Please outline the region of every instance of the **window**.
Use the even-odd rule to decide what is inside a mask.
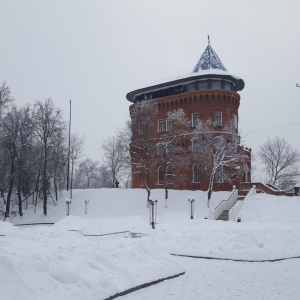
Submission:
[[[139,135],[145,135],[145,124],[144,123],[140,123],[139,126]]]
[[[218,183],[222,183],[223,181],[223,168],[221,165],[216,171],[214,178],[214,182]]]
[[[238,122],[237,115],[233,115],[233,117],[234,127],[237,128],[238,126]]]
[[[198,152],[200,149],[200,140],[198,139],[193,139],[192,142],[192,152]]]
[[[198,164],[194,164],[193,167],[193,183],[199,183],[200,181],[200,171],[199,166]]]
[[[212,89],[221,89],[221,81],[219,80],[212,80]]]
[[[227,90],[232,90],[232,84],[229,82],[225,81],[224,89]]]
[[[222,126],[222,112],[215,112],[214,115],[214,122],[215,126]]]
[[[161,185],[163,184],[164,178],[164,171],[162,167],[159,167],[158,170],[158,184]]]
[[[159,133],[163,132],[163,120],[158,120],[158,131]]]
[[[214,146],[215,150],[219,152],[223,149],[225,145],[225,141],[223,137],[215,137],[214,142]]]
[[[187,91],[191,91],[195,90],[195,84],[193,83],[188,85],[187,85],[186,89],[187,87]]]
[[[171,174],[172,176],[172,169],[169,165],[166,169],[166,177],[170,177]]]
[[[243,177],[244,182],[248,182],[249,180],[248,175],[249,169],[247,163],[243,163],[244,179]]]
[[[160,143],[158,144],[157,144],[156,148],[157,146],[157,155],[162,156],[164,152],[164,148],[162,144]]]
[[[167,119],[166,122],[166,131],[171,132],[172,130],[172,121],[169,119]]]
[[[198,123],[199,125],[199,119],[200,121],[199,116],[199,114],[195,113],[193,114],[192,115],[192,127],[197,127]]]
[[[199,90],[204,89],[208,89],[208,82],[206,81],[200,81],[198,84]]]

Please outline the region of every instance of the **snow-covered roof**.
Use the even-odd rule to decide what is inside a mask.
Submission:
[[[193,73],[198,72],[202,70],[207,70],[216,69],[220,70],[227,71],[225,67],[221,61],[217,54],[210,45],[210,41],[209,43],[193,70]]]
[[[133,102],[136,95],[140,95],[152,91],[156,91],[170,87],[180,84],[192,82],[197,79],[208,79],[221,78],[229,80],[235,82],[236,90],[239,91],[243,89],[245,84],[243,80],[236,76],[229,73],[216,53],[211,46],[209,41],[208,46],[207,46],[193,70],[192,72],[187,73],[176,76],[166,79],[158,80],[154,82],[146,87],[129,92],[126,97],[129,101]]]

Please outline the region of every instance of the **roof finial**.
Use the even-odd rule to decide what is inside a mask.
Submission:
[[[210,39],[208,34],[208,43],[210,46]]]

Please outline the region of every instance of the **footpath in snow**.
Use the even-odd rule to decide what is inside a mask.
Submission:
[[[54,226],[25,227],[13,225],[7,222],[0,222],[0,267],[5,275],[0,284],[0,299],[12,300],[21,298],[26,300],[43,299],[104,299],[143,284],[178,275],[186,271],[185,259],[169,255],[171,254],[238,260],[271,260],[300,256],[300,224],[297,212],[300,208],[300,198],[296,197],[292,198],[257,195],[245,204],[242,213],[242,223],[204,220],[206,192],[171,191],[167,208],[164,207],[163,190],[154,190],[153,195],[158,198],[157,226],[154,231],[149,224],[149,213],[146,207],[146,194],[145,190],[101,189],[99,190],[77,190],[73,192],[71,215],[66,217],[66,193],[62,195],[57,205],[49,203],[48,216],[43,216],[41,206],[34,215],[33,210],[26,211],[22,219],[16,217],[11,220],[14,224],[40,222],[55,222]],[[195,220],[189,219],[187,196],[194,196],[196,204]],[[216,206],[219,202],[227,198],[230,193],[214,193],[212,205]],[[143,233],[142,238],[130,238],[128,232]],[[86,215],[85,213],[85,200],[89,200]],[[213,277],[213,272],[202,273]],[[121,232],[120,234],[109,235],[107,234]],[[178,282],[179,278],[170,281]]]

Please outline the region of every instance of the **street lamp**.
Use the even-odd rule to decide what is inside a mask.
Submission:
[[[194,217],[194,197],[188,196],[189,208],[190,214],[190,218],[193,219]]]
[[[157,198],[155,198],[151,196],[149,198],[149,209],[150,221],[150,225],[151,225],[154,230],[155,228],[156,223],[157,209]]]

